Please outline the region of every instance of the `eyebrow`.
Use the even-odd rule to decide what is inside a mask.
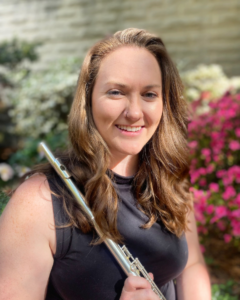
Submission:
[[[108,82],[104,85],[108,85],[110,84],[118,86],[122,88],[129,88],[129,86],[121,83],[113,82]],[[151,84],[153,85],[148,85],[143,88],[146,88],[147,89],[156,87],[161,88],[161,85],[157,84]]]

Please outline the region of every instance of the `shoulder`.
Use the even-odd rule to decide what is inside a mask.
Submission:
[[[36,234],[39,234],[49,240],[49,244],[54,254],[56,241],[55,241],[54,218],[51,193],[48,181],[45,175],[39,174],[35,174],[24,182],[15,190],[0,219],[0,225],[11,226],[12,229],[15,225],[20,230],[26,231],[30,227],[36,231]],[[8,220],[6,223],[6,219]]]
[[[54,248],[56,243],[54,221],[51,194],[46,177],[42,175],[34,175],[18,187],[4,210],[0,218],[0,266],[0,289],[4,299],[44,299],[44,295],[53,263],[53,258]]]

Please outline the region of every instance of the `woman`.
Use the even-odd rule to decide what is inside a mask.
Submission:
[[[183,88],[177,70],[169,57],[161,39],[143,30],[135,29],[128,29],[119,32],[92,47],[85,58],[79,79],[76,93],[69,117],[69,133],[72,149],[60,157],[72,175],[76,184],[83,193],[95,216],[97,222],[104,233],[103,239],[107,237],[119,243],[125,243],[132,255],[138,258],[147,270],[152,272],[155,280],[167,300],[210,300],[210,287],[208,274],[200,251],[188,183],[189,166],[187,142],[187,106],[182,96]],[[119,299],[123,300],[160,299],[151,291],[149,283],[143,278],[126,277],[101,240],[97,240],[91,226],[79,207],[49,164],[35,168],[29,175],[33,175],[22,184],[15,192],[0,220],[0,300],[41,299]],[[176,278],[176,292],[173,282]]]

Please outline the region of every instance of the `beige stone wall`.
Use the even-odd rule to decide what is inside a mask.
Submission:
[[[41,62],[36,67],[45,67],[51,62],[66,56],[74,56],[83,57],[88,49],[94,42],[108,34],[129,27],[140,27],[156,33],[162,37],[169,51],[176,62],[181,62],[187,70],[201,63],[209,64],[214,63],[221,64],[228,75],[240,75],[240,0],[128,0],[19,0],[0,0],[0,41],[15,37],[32,41],[42,41],[43,43],[39,50],[41,57]]]

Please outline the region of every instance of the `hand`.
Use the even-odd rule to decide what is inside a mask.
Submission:
[[[159,300],[159,297],[152,291],[150,283],[144,278],[131,275],[129,275],[129,276],[125,281],[120,299],[121,300]],[[153,279],[153,274],[149,272],[150,277]]]

